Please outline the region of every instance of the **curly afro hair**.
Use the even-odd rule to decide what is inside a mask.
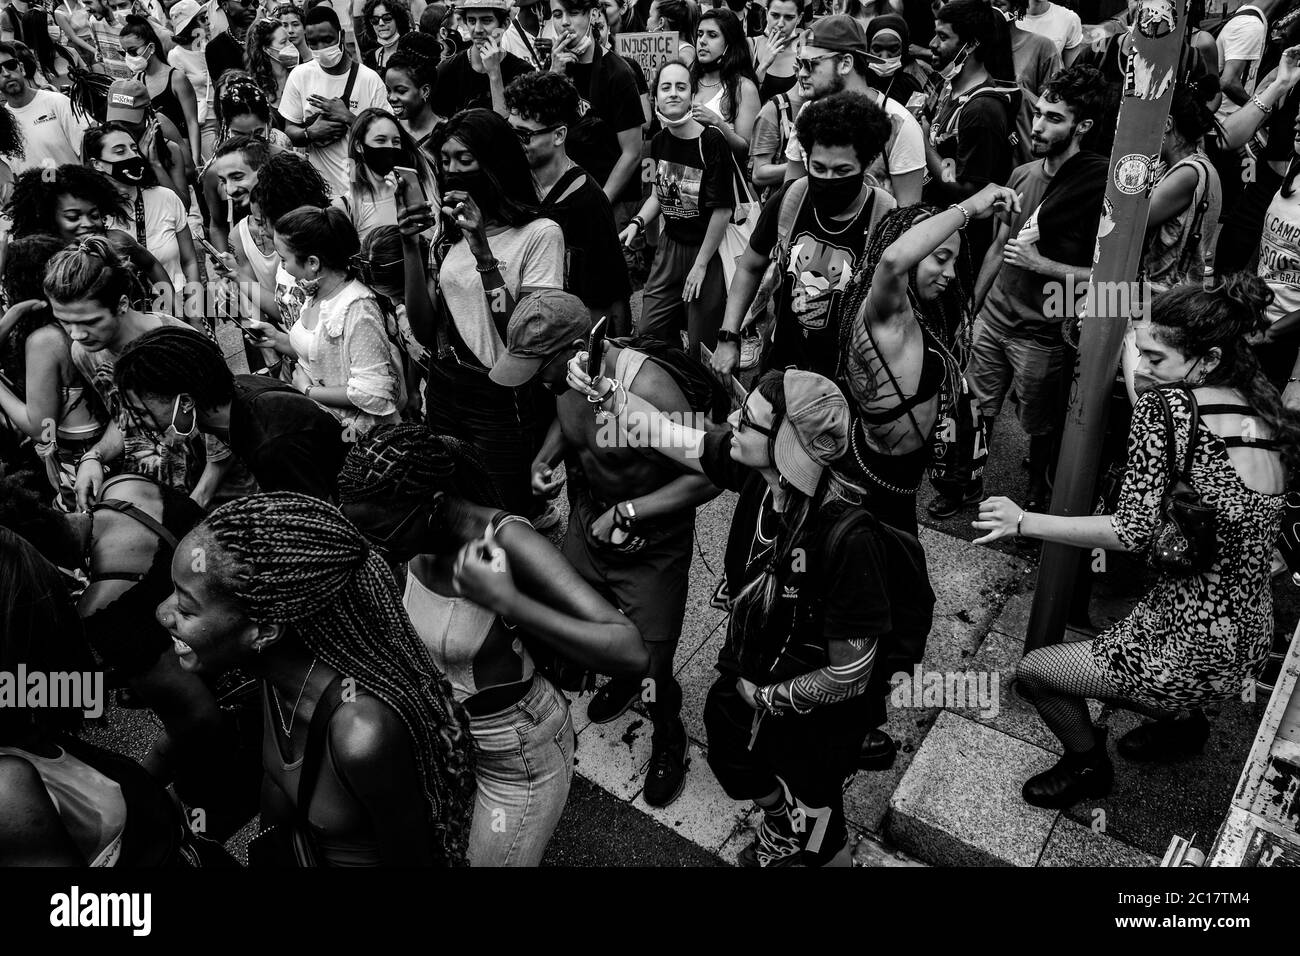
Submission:
[[[34,168],[21,173],[15,181],[8,208],[15,238],[43,232],[57,237],[62,231],[56,221],[57,205],[60,197],[67,195],[92,203],[106,217],[129,218],[126,201],[106,174],[80,165],[67,164],[55,168],[52,177],[48,168]]]
[[[257,182],[250,195],[250,201],[259,205],[266,223],[274,223],[287,213],[301,206],[306,205],[322,208],[329,204],[329,188],[320,173],[303,157],[295,153],[285,151],[269,159],[259,170]]]
[[[825,146],[852,146],[864,170],[873,163],[885,148],[891,131],[890,121],[884,110],[870,101],[864,94],[846,91],[815,100],[801,111],[795,124],[798,139],[806,154],[810,154],[815,143]]]
[[[7,105],[1,105],[0,110],[0,155],[7,159],[16,159],[22,157],[24,153],[24,141],[22,132],[13,114]]]
[[[533,72],[519,76],[505,88],[505,100],[508,109],[524,119],[540,123],[544,126],[563,124],[571,126],[577,122],[579,114],[579,94],[573,83],[566,77],[553,72]]]

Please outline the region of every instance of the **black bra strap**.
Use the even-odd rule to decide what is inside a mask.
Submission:
[[[1240,447],[1257,448],[1272,451],[1281,451],[1282,445],[1280,441],[1273,439],[1250,439],[1240,436],[1220,437],[1224,445],[1229,448]]]
[[[1256,416],[1256,411],[1248,406],[1235,404],[1206,404],[1199,406],[1202,415],[1237,414],[1237,413],[1249,416]]]
[[[107,509],[129,516],[147,528],[174,550],[179,541],[168,529],[139,507],[132,503],[116,499],[98,501],[92,510]]]
[[[89,578],[89,583],[95,583],[100,581],[113,580],[120,580],[138,583],[144,581],[148,573],[119,571],[120,572],[101,572],[94,575]]]

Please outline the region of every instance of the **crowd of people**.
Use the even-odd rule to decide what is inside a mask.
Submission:
[[[898,746],[884,729],[892,675],[922,661],[935,603],[917,519],[972,522],[981,544],[1012,537],[1138,554],[1155,582],[1124,619],[1093,637],[1033,650],[1018,665],[1016,685],[1062,742],[1062,760],[1023,783],[1026,803],[1057,808],[1110,792],[1112,759],[1085,703],[1095,699],[1151,717],[1115,745],[1128,760],[1176,760],[1199,752],[1211,730],[1205,711],[1258,678],[1273,644],[1272,582],[1294,550],[1279,538],[1300,437],[1300,0],[1242,3],[1189,25],[1150,191],[1136,306],[1116,384],[1096,514],[1052,515],[1053,480],[1080,342],[1075,304],[1094,263],[1119,104],[1131,84],[1138,5],[1044,0],[725,0],[307,0],[11,0],[0,13],[0,670],[106,672],[121,705],[152,710],[161,728],[142,764],[85,741],[77,708],[0,709],[0,822],[0,863],[89,865],[233,864],[222,844],[258,816],[250,865],[538,865],[564,810],[574,771],[573,695],[599,724],[643,704],[654,732],[641,793],[649,807],[669,806],[700,772],[764,813],[742,865],[848,865],[853,851],[842,796],[849,775],[890,766]],[[727,490],[736,496],[713,604],[729,613],[715,679],[702,708],[708,771],[690,766],[676,651],[689,605],[697,509]],[[1028,439],[1026,499],[1019,505],[983,478],[1006,402]],[[676,53],[651,69],[619,50],[619,34],[673,33]],[[1087,627],[1088,578],[1076,586],[1071,620]]]

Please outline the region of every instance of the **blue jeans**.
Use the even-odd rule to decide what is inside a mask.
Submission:
[[[506,710],[470,721],[475,746],[477,790],[468,853],[471,866],[538,866],[567,801],[573,773],[575,737],[567,700],[545,677],[536,673],[531,691],[520,701]]]

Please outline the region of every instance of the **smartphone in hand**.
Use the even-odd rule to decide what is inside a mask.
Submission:
[[[588,354],[586,372],[593,383],[599,378],[603,367],[605,336],[607,317],[603,316],[594,326],[588,338],[587,349]]]

